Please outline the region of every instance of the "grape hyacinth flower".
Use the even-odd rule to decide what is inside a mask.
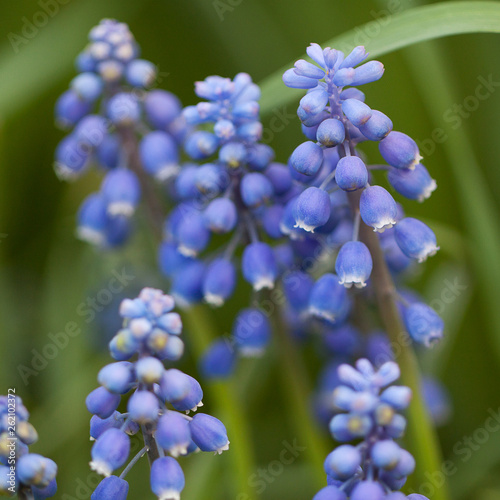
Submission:
[[[360,241],[360,230],[369,227],[376,233],[388,267],[394,275],[399,275],[408,269],[414,261],[422,262],[439,250],[433,230],[418,220],[404,215],[402,208],[387,189],[374,181],[377,170],[386,170],[389,183],[397,193],[411,200],[423,201],[435,190],[436,184],[422,163],[417,144],[408,135],[393,130],[393,124],[389,117],[365,104],[365,94],[357,87],[380,80],[384,72],[384,66],[378,61],[365,62],[368,56],[363,46],[355,47],[349,55],[328,47],[324,49],[314,43],[307,48],[307,53],[312,61],[298,60],[293,68],[284,72],[283,81],[286,86],[306,90],[305,96],[301,99],[297,114],[302,123],[302,130],[307,139],[294,150],[290,157],[289,166],[297,187],[285,206],[281,221],[281,230],[293,240],[309,241],[314,238],[323,248],[336,253],[335,275],[329,272],[319,277],[308,298],[310,315],[339,326],[348,318],[350,296],[345,298],[334,284],[334,280],[344,287],[364,288],[369,284],[374,262],[367,241]],[[442,336],[442,321],[434,311],[419,309],[414,313],[414,307],[404,313],[406,326],[412,339],[427,346]],[[365,141],[376,141],[386,165],[369,165],[358,147]],[[304,308],[294,305],[293,312],[298,313]]]
[[[32,498],[39,500],[55,496],[57,489],[56,477],[57,471],[57,465],[50,459],[29,451],[29,447],[38,441],[38,435],[33,425],[28,422],[29,414],[21,399],[12,392],[5,396],[0,396],[0,495],[5,496],[14,496],[17,492],[18,498]]]
[[[80,238],[101,248],[111,248],[123,245],[129,238],[132,231],[131,219],[142,197],[142,178],[149,175],[160,183],[170,179],[179,169],[179,148],[187,131],[187,126],[181,114],[181,105],[177,97],[166,91],[153,88],[158,71],[153,63],[139,58],[139,47],[126,24],[110,19],[105,19],[89,33],[89,44],[77,59],[76,64],[79,74],[70,82],[70,87],[56,103],[55,116],[58,125],[69,132],[56,149],[54,166],[58,176],[65,180],[76,180],[95,164],[105,176],[98,192],[90,194],[84,201],[79,211],[77,233]]]
[[[389,361],[376,368],[365,358],[357,360],[355,367],[345,364],[338,366],[337,375],[340,383],[333,392],[333,403],[338,410],[346,413],[339,413],[333,417],[330,423],[330,431],[335,440],[345,443],[354,440],[362,440],[358,445],[342,444],[328,455],[324,463],[324,467],[328,480],[328,485],[315,495],[314,500],[361,500],[368,499],[379,500],[397,498],[415,498],[415,495],[406,496],[399,491],[415,467],[415,461],[411,454],[399,446],[396,441],[405,433],[406,421],[400,412],[408,407],[412,394],[410,389],[404,386],[391,385],[399,378],[399,367],[395,362]]]
[[[191,411],[196,412],[202,405],[203,392],[200,385],[194,378],[174,368],[166,369],[163,361],[174,361],[180,358],[183,352],[183,343],[180,337],[182,326],[180,317],[173,309],[175,304],[173,298],[156,289],[144,288],[136,299],[123,299],[120,308],[120,314],[123,319],[123,327],[110,342],[110,354],[117,361],[102,368],[98,375],[100,386],[88,395],[86,401],[87,408],[93,415],[91,422],[91,439],[95,441],[92,448],[90,467],[104,477],[92,495],[92,500],[103,500],[111,498],[125,499],[128,492],[128,484],[124,478],[136,462],[147,453],[152,463],[150,481],[151,489],[159,499],[180,499],[180,494],[184,486],[184,475],[176,458],[199,450],[221,453],[229,448],[229,442],[224,424],[214,417],[199,412],[194,418],[187,415]],[[130,436],[136,433],[142,428],[144,446],[118,476],[114,474],[128,462],[130,451]],[[123,395],[128,394],[127,411],[123,414],[117,410]]]

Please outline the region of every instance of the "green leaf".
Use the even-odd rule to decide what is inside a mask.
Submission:
[[[423,41],[441,38],[447,36],[468,33],[491,32],[496,33],[500,32],[500,4],[495,2],[474,2],[444,2],[439,4],[415,8],[387,18],[384,25],[380,24],[380,30],[376,37],[370,39],[365,45],[369,52],[371,59]],[[304,94],[303,90],[286,89],[281,78],[285,70],[293,66],[294,60],[281,69],[275,72],[261,82],[262,96],[260,103],[262,113],[265,114],[290,102],[295,101]],[[345,50],[352,49],[356,44],[355,40],[361,30],[365,34],[367,25],[363,25],[323,43],[323,46],[329,46]]]

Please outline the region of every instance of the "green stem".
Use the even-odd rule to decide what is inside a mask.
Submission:
[[[312,390],[306,368],[301,355],[281,319],[280,311],[276,311],[272,318],[278,345],[278,353],[282,367],[280,371],[284,387],[290,407],[290,415],[293,420],[299,446],[306,446],[305,453],[311,466],[315,484],[318,489],[325,486],[325,475],[323,469],[323,464],[327,455],[331,450],[325,445],[328,441],[324,439],[312,418],[311,405]]]
[[[373,261],[373,270],[371,278],[374,288],[377,302],[383,324],[392,344],[396,359],[401,368],[401,382],[413,390],[413,399],[408,412],[408,418],[407,437],[411,451],[415,458],[417,465],[414,482],[418,491],[418,485],[427,481],[425,473],[432,473],[441,470],[442,460],[440,447],[435,430],[431,422],[422,396],[420,374],[416,358],[409,341],[408,335],[400,317],[395,298],[395,287],[389,271],[376,233],[364,223],[360,229],[360,238],[369,248]],[[436,488],[433,500],[449,500],[448,487],[446,483]],[[359,207],[360,192],[349,193],[349,200],[352,207]]]
[[[204,386],[208,388],[210,395],[210,400],[214,401],[221,413],[219,416],[227,428],[231,447],[229,452],[232,456],[229,462],[230,466],[233,470],[231,476],[234,480],[235,493],[232,498],[243,498],[247,500],[257,500],[256,492],[249,484],[250,477],[255,471],[254,451],[250,437],[250,431],[247,421],[241,396],[245,392],[240,390],[237,379],[233,378],[231,380],[220,382],[205,382]],[[183,315],[183,320],[189,333],[196,358],[199,358],[205,349],[216,336],[211,330],[211,319],[204,306],[195,306],[190,309],[188,314]]]
[[[18,499],[21,500],[34,500],[34,495],[30,487],[22,487],[18,492]]]

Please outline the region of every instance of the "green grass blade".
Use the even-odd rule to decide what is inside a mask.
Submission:
[[[438,4],[415,8],[390,17],[385,22],[378,25],[380,29],[377,35],[369,40],[365,45],[370,53],[370,57],[377,57],[420,42],[449,36],[467,33],[490,32],[496,33],[500,32],[500,3],[494,2],[472,2],[445,2]],[[304,94],[304,90],[285,89],[282,79],[283,72],[293,66],[293,60],[281,69],[275,72],[261,82],[262,96],[260,103],[262,114],[267,113],[292,101],[298,101],[298,97]],[[360,31],[365,34],[367,25],[363,25],[325,42],[322,46],[330,46],[344,50],[348,50],[356,45],[356,40]]]

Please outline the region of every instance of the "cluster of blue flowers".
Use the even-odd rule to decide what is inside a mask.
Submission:
[[[330,422],[330,432],[337,441],[344,443],[355,440],[362,440],[356,446],[347,444],[341,445],[329,454],[325,461],[324,466],[328,481],[328,485],[315,495],[314,500],[402,500],[407,498],[411,500],[428,500],[423,495],[413,494],[407,496],[399,491],[415,468],[415,461],[411,454],[399,446],[395,440],[403,436],[407,420],[399,413],[409,405],[412,394],[410,389],[404,386],[391,385],[399,376],[399,366],[391,361],[384,363],[378,370],[366,359],[362,358],[356,362],[356,368],[344,363],[338,367],[338,376],[342,384],[337,387],[333,393],[333,403],[342,413],[337,414]]]
[[[57,490],[56,478],[57,470],[57,465],[50,459],[29,451],[29,447],[38,440],[38,435],[33,425],[28,422],[29,414],[20,397],[9,394],[8,396],[0,396],[0,496],[13,496],[17,493],[20,498],[32,498],[39,500],[53,497]]]
[[[340,410],[334,403],[331,395],[342,382],[339,378],[338,373],[339,365],[347,363],[351,364],[361,357],[368,359],[376,369],[389,361],[394,361],[394,355],[393,348],[387,335],[382,330],[374,330],[364,334],[353,324],[347,322],[341,325],[325,328],[320,335],[320,345],[325,363],[320,372],[313,400],[314,411],[319,422],[326,426],[330,421]],[[422,378],[421,391],[429,414],[435,426],[444,425],[449,419],[451,411],[451,402],[446,388],[436,379],[427,375]]]
[[[427,499],[398,492],[415,466],[412,456],[393,441],[403,434],[406,420],[398,413],[410,403],[410,389],[390,385],[400,375],[386,334],[376,331],[364,337],[351,321],[354,297],[374,301],[371,288],[372,256],[360,230],[373,229],[399,290],[393,292],[411,340],[428,347],[443,336],[443,320],[416,294],[399,286],[412,264],[424,261],[439,250],[433,230],[419,220],[406,215],[388,190],[374,182],[378,171],[386,171],[389,188],[405,198],[422,202],[437,188],[421,160],[417,144],[408,135],[394,130],[390,118],[367,105],[359,86],[379,80],[385,71],[381,62],[368,61],[364,47],[356,47],[350,54],[313,44],[306,50],[313,63],[301,59],[282,76],[286,86],[307,90],[297,110],[306,140],[293,151],[287,165],[275,162],[274,149],[261,142],[263,129],[259,116],[260,89],[245,72],[231,79],[213,75],[195,84],[195,94],[204,101],[183,109],[179,100],[169,92],[153,89],[158,69],[150,62],[139,58],[139,48],[125,23],[105,19],[90,32],[90,44],[77,59],[78,74],[56,105],[56,121],[70,132],[57,147],[55,169],[60,177],[71,181],[96,164],[105,174],[100,190],[84,200],[78,215],[78,236],[104,249],[126,244],[131,231],[131,219],[143,194],[163,235],[158,252],[159,269],[169,279],[171,296],[147,287],[134,300],[124,299],[119,310],[125,323],[108,345],[115,362],[104,367],[97,376],[100,386],[87,396],[87,408],[91,413],[92,469],[105,476],[93,494],[92,500],[125,499],[128,493],[127,472],[147,452],[151,463],[151,489],[160,499],[179,499],[185,480],[176,458],[199,450],[222,453],[230,445],[222,422],[203,413],[187,414],[200,408],[203,394],[199,382],[179,370],[164,368],[164,361],[176,361],[183,355],[182,326],[173,301],[183,308],[202,301],[220,308],[236,291],[239,271],[255,293],[280,285],[287,301],[282,316],[297,339],[312,330],[319,331],[323,347],[336,357],[324,371],[316,401],[317,412],[330,423],[330,430],[337,441],[363,440],[357,446],[343,445],[330,454],[325,463],[329,484],[314,500]],[[235,369],[237,356],[259,356],[271,340],[271,326],[267,313],[255,306],[238,311],[230,337],[215,340],[200,361],[205,377],[228,377]],[[385,164],[368,165],[358,146],[365,141],[376,141]],[[162,191],[150,187],[151,179],[162,184],[174,204],[167,216],[153,198]],[[125,466],[130,454],[130,436],[142,431],[145,447]],[[132,391],[123,413],[119,411],[121,396]],[[360,357],[355,369],[343,363]]]
[[[187,414],[202,406],[203,393],[200,384],[192,377],[176,369],[165,369],[163,361],[179,359],[183,351],[183,344],[179,337],[182,327],[180,316],[173,311],[174,299],[158,290],[144,287],[137,298],[123,300],[120,307],[120,314],[124,320],[123,327],[110,342],[110,353],[116,361],[102,368],[98,375],[100,386],[89,394],[86,400],[87,409],[93,414],[90,425],[91,439],[95,440],[91,453],[92,459],[90,463],[92,469],[105,476],[92,495],[92,500],[123,500],[127,497],[129,485],[125,479],[126,474],[142,455],[148,453],[151,463],[150,485],[153,492],[161,500],[178,500],[185,483],[183,472],[175,457],[199,451],[211,451],[219,454],[230,447],[225,426],[217,419],[207,414],[199,413],[192,417]],[[130,437],[141,429],[144,437],[145,445],[118,476],[112,473],[126,464],[130,451]],[[125,414],[118,411],[122,395],[134,391],[128,399]]]
[[[315,64],[302,60],[297,61],[294,68],[284,72],[283,81],[288,87],[307,89],[307,94],[301,99],[298,111],[304,133],[309,140],[298,146],[290,157],[289,164],[300,176],[303,187],[301,193],[289,202],[287,224],[283,223],[284,230],[294,238],[310,238],[311,233],[319,233],[318,238],[324,239],[326,234],[327,243],[338,250],[335,262],[335,273],[324,273],[312,286],[309,294],[300,293],[308,302],[308,311],[311,315],[335,324],[341,324],[348,315],[351,301],[344,288],[364,288],[369,280],[373,266],[372,257],[366,244],[358,240],[360,224],[364,223],[377,233],[390,270],[396,275],[407,269],[413,261],[423,262],[438,250],[435,235],[429,227],[415,218],[404,217],[402,208],[385,188],[373,183],[374,170],[387,170],[388,181],[395,191],[408,199],[422,201],[430,196],[437,185],[420,162],[421,158],[416,142],[405,134],[393,130],[393,124],[387,116],[365,104],[365,95],[356,87],[380,79],[384,71],[383,65],[378,61],[363,62],[368,55],[362,46],[356,47],[347,57],[340,51],[311,44],[306,51]],[[398,296],[407,330],[414,341],[428,346],[443,336],[443,323],[433,309],[419,301],[408,300],[402,293]],[[366,140],[378,142],[380,152],[387,165],[367,166],[357,146]]]
[[[164,181],[177,172],[179,165],[179,143],[183,140],[187,127],[181,113],[182,107],[177,97],[167,91],[156,89],[148,90],[155,82],[158,70],[151,62],[139,58],[139,48],[126,24],[107,19],[91,30],[89,37],[90,43],[77,59],[76,64],[80,73],[71,82],[69,90],[62,94],[57,103],[55,112],[57,124],[70,132],[58,145],[55,156],[55,169],[60,178],[70,180],[78,178],[95,164],[105,175],[99,191],[88,196],[81,206],[78,216],[78,236],[95,245],[105,248],[120,246],[126,242],[131,232],[131,218],[141,198],[140,175],[147,174],[159,181]]]

